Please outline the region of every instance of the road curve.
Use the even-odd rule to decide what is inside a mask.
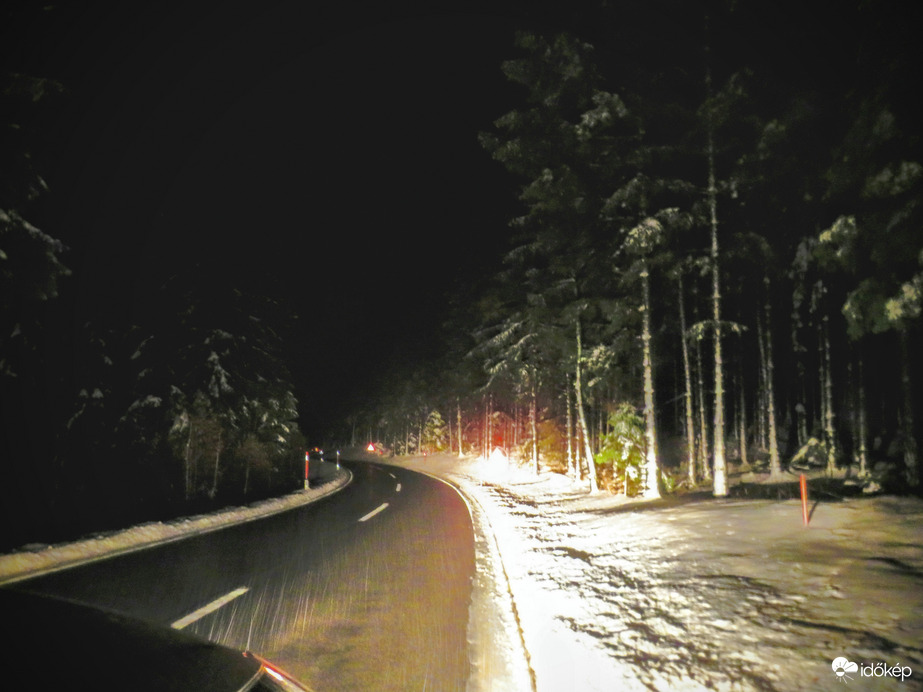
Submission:
[[[312,504],[241,525],[19,582],[16,586],[80,600],[197,633],[218,642],[263,653],[316,690],[464,690],[469,673],[466,631],[475,561],[471,519],[463,499],[448,485],[410,470],[370,462],[346,463],[354,475],[353,482],[341,491]]]

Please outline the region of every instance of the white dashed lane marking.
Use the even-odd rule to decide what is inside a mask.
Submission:
[[[358,520],[360,522],[365,522],[384,510],[390,505],[386,502],[381,505]]]
[[[248,587],[241,587],[230,592],[176,621],[172,623],[171,627],[175,629],[182,629],[223,606],[242,595],[248,591]]]

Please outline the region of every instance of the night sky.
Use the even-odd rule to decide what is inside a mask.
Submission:
[[[107,314],[113,324],[132,324],[140,295],[179,267],[195,267],[198,282],[231,276],[253,290],[282,291],[300,317],[292,333],[292,369],[306,433],[316,436],[354,405],[379,374],[398,363],[429,355],[437,346],[449,291],[496,267],[507,243],[507,221],[515,209],[514,183],[477,143],[477,134],[514,105],[517,98],[500,71],[500,61],[514,56],[513,31],[527,14],[515,9],[462,13],[380,5],[375,11],[340,3],[218,3],[213,10],[171,10],[125,2],[112,9],[61,6],[40,21],[18,28],[12,46],[21,69],[60,80],[67,92],[50,111],[45,137],[34,145],[39,169],[50,188],[33,219],[70,248],[63,260],[75,272],[64,288],[78,316]]]
[[[305,432],[315,440],[358,405],[386,371],[438,354],[448,302],[483,276],[495,272],[509,243],[509,219],[520,212],[516,182],[479,146],[477,136],[500,116],[523,103],[523,94],[501,74],[501,61],[518,56],[512,40],[519,27],[559,32],[582,22],[578,3],[512,1],[467,3],[464,13],[439,3],[404,0],[365,4],[338,2],[187,3],[195,8],[165,9],[156,3],[67,3],[43,13],[41,2],[19,0],[7,14],[15,19],[0,29],[0,58],[10,69],[60,80],[67,92],[44,111],[31,148],[49,190],[27,218],[70,248],[62,259],[74,273],[63,287],[61,300],[78,320],[126,327],[143,319],[144,297],[173,273],[184,271],[203,284],[220,283],[284,298],[296,319],[286,326],[291,368]],[[851,36],[829,16],[812,22],[772,6],[756,13],[753,25],[724,35],[757,56],[764,54],[791,81],[835,78],[839,43]],[[699,7],[663,1],[635,3],[656,18],[666,40],[652,54],[643,50],[623,57],[668,60],[671,39],[699,29]],[[694,28],[683,23],[682,16],[697,18]],[[786,31],[799,38],[780,42]]]

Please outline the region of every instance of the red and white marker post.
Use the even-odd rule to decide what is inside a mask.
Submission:
[[[809,522],[808,506],[807,499],[807,486],[805,474],[800,474],[800,486],[803,520],[804,526],[807,526]]]

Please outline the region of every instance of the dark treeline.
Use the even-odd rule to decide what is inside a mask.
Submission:
[[[523,212],[510,222],[510,246],[501,272],[468,291],[455,307],[445,359],[389,376],[380,399],[352,418],[353,430],[407,453],[438,449],[485,454],[498,446],[530,463],[582,475],[593,486],[657,497],[669,485],[705,486],[727,495],[730,471],[755,467],[778,477],[790,465],[851,473],[869,488],[918,489],[919,389],[918,360],[923,263],[923,158],[917,90],[920,61],[914,30],[919,11],[892,3],[848,2],[820,14],[795,3],[619,3],[598,3],[520,33],[502,67],[520,104],[479,136],[486,152],[510,172]]]
[[[30,71],[28,61],[4,52],[0,86],[0,462],[0,551],[32,543],[50,543],[149,520],[161,520],[287,492],[302,486],[304,448],[288,366],[287,335],[295,317],[264,276],[257,285],[248,285],[247,276],[216,268],[209,248],[195,248],[191,242],[165,249],[153,264],[160,269],[134,282],[108,286],[102,295],[79,295],[89,283],[77,281],[68,263],[90,249],[76,245],[67,247],[33,221],[50,195],[32,153],[42,146],[51,115],[79,96],[49,76]],[[18,3],[3,11],[4,27],[41,32],[47,13],[35,3]],[[69,229],[75,239],[88,229]]]
[[[302,487],[304,442],[297,425],[297,409],[279,326],[291,319],[290,312],[282,320],[278,301],[241,288],[209,284],[207,289],[194,279],[202,268],[173,274],[151,291],[149,309],[137,305],[129,325],[116,315],[75,323],[65,287],[52,304],[30,308],[44,316],[40,321],[17,328],[6,346],[2,387],[3,445],[3,542],[6,549],[35,542],[53,542],[149,520],[162,520],[284,493]],[[5,241],[24,231],[14,216],[4,230]]]

